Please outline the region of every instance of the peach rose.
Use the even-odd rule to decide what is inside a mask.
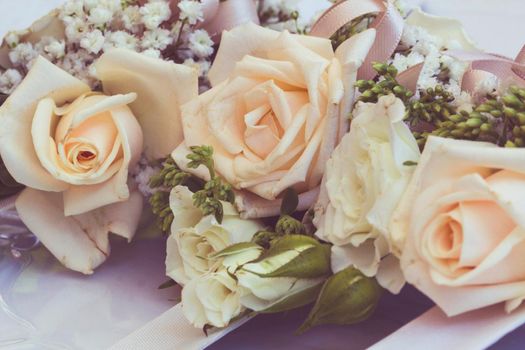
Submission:
[[[224,33],[217,56],[209,75],[213,88],[183,107],[182,116],[185,141],[172,155],[183,169],[189,147],[202,144],[214,146],[216,171],[238,190],[243,190],[238,197],[238,206],[244,217],[264,217],[279,214],[279,197],[286,188],[293,187],[300,195],[300,209],[306,209],[314,203],[327,160],[338,142],[347,130],[347,121],[354,96],[353,86],[357,72],[375,39],[375,30],[369,30],[353,37],[346,42],[334,53],[330,40],[269,30],[252,24],[248,24]],[[205,178],[205,172],[196,171]]]
[[[67,267],[88,274],[105,260],[109,253],[108,233],[112,232],[130,240],[135,233],[142,208],[142,197],[128,182],[128,172],[139,160],[144,148],[148,155],[167,155],[173,149],[176,136],[170,133],[174,117],[173,108],[163,100],[175,96],[177,80],[186,81],[188,87],[197,87],[197,74],[191,69],[124,50],[115,50],[104,55],[96,65],[106,93],[94,92],[84,83],[60,69],[41,57],[36,59],[28,75],[0,109],[0,154],[11,175],[19,182],[27,186],[16,202],[17,209],[22,220],[50,251]],[[175,128],[181,129],[175,118]],[[170,105],[178,100],[172,98]]]
[[[523,261],[525,250],[525,150],[501,148],[491,144],[467,141],[458,141],[433,137],[429,138],[421,159],[407,190],[393,216],[390,232],[401,256],[401,265],[407,280],[432,299],[450,316],[504,302],[508,313],[519,306],[525,297],[525,265]]]

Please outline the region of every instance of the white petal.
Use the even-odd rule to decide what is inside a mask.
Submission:
[[[76,98],[81,95],[90,91],[89,86],[55,66],[40,56],[35,61],[30,71],[22,83],[0,108],[0,122],[2,126],[0,130],[0,153],[5,164],[11,175],[19,182],[29,187],[47,191],[62,191],[68,188],[68,185],[50,175],[41,164],[36,154],[31,134],[32,125],[35,111],[38,103],[43,98],[50,97],[57,105],[61,105]]]
[[[187,67],[122,49],[114,49],[104,54],[96,63],[97,74],[103,84],[104,91],[108,94],[128,93],[133,92],[137,93],[138,97],[131,107],[143,130],[144,136],[144,151],[149,159],[157,159],[162,158],[171,153],[183,140],[183,135],[180,108],[183,104],[196,97],[198,92],[198,74],[196,70]]]
[[[22,220],[27,226],[62,264],[71,269],[86,274],[91,274],[95,268],[104,262],[109,254],[108,234],[111,231],[129,239],[135,234],[142,208],[142,198],[140,194],[135,193],[129,201],[102,208],[92,212],[78,216],[64,217],[63,200],[60,194],[46,192],[30,189],[25,189],[16,201],[17,210]]]

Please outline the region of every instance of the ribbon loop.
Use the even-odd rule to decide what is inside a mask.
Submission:
[[[377,75],[372,66],[372,62],[386,62],[392,55],[400,42],[404,25],[404,20],[393,4],[379,0],[346,0],[335,4],[325,12],[313,26],[310,35],[329,38],[338,31],[342,27],[353,20],[363,15],[377,12],[377,16],[370,27],[376,30],[376,39],[364,63],[358,71],[358,79],[372,79]]]

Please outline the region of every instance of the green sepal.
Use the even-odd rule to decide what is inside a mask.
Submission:
[[[260,246],[254,243],[250,242],[243,242],[229,246],[226,248],[222,250],[211,255],[210,256],[212,259],[225,257],[241,253],[254,249],[258,249],[262,250],[263,248]]]
[[[245,266],[245,270],[263,278],[285,277],[300,278],[316,278],[329,275],[331,274],[330,259],[330,246],[320,243],[314,238],[302,235],[289,235],[275,239],[272,243],[270,249],[257,260]]]
[[[367,277],[358,270],[354,268],[347,268],[329,278],[325,283],[321,291],[317,301],[303,325],[298,329],[297,333],[301,334],[316,326],[326,324],[349,325],[363,321],[372,315],[379,301],[381,294],[381,288],[375,279]]]
[[[284,193],[280,209],[280,212],[281,216],[291,215],[294,213],[298,206],[299,201],[298,196],[294,189],[290,188],[288,188]]]
[[[258,312],[264,314],[279,313],[292,310],[313,303],[317,298],[323,286],[322,281],[320,283],[309,288],[300,291],[294,294],[289,296],[266,309]]]

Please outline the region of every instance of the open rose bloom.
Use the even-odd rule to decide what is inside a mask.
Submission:
[[[308,209],[316,199],[325,164],[339,140],[347,132],[349,114],[354,95],[353,85],[357,70],[365,58],[375,38],[375,30],[369,30],[353,37],[346,42],[334,53],[330,40],[275,31],[248,24],[223,34],[220,48],[209,75],[213,88],[183,107],[182,116],[185,141],[172,155],[180,166],[184,167],[189,147],[204,144],[213,146],[216,170],[229,183],[242,192],[237,196],[239,209],[245,217],[265,217],[279,214],[280,194],[292,186],[299,194],[299,210]],[[198,172],[204,178],[206,173]]]
[[[180,119],[176,110],[165,102],[170,99],[171,103],[184,102],[193,96],[178,95],[176,85],[178,81],[197,88],[197,75],[192,69],[148,57],[127,50],[117,50],[106,53],[96,64],[105,92],[92,92],[86,84],[58,68],[41,57],[37,58],[26,78],[0,109],[0,152],[7,169],[16,180],[27,187],[17,199],[16,208],[23,222],[64,265],[74,270],[89,274],[106,259],[110,252],[108,233],[112,232],[129,240],[135,235],[142,209],[142,197],[128,178],[128,173],[138,162],[144,149],[148,157],[167,155],[180,141]]]
[[[501,148],[491,144],[477,142],[448,140],[434,137],[429,139],[413,178],[394,215],[391,225],[392,238],[401,255],[401,264],[407,281],[415,286],[432,299],[450,316],[503,302],[509,312],[519,306],[525,297],[525,166],[523,149]]]

